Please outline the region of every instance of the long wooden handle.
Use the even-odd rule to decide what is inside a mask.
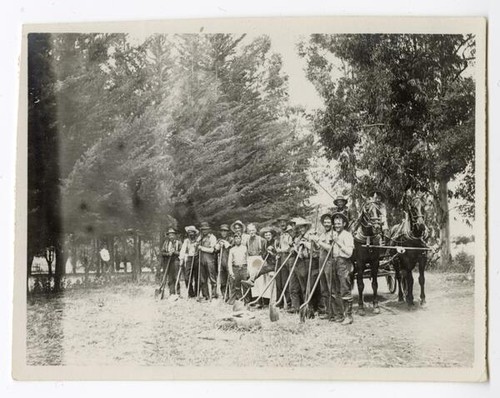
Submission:
[[[287,279],[283,288],[283,290],[279,298],[276,302],[275,305],[278,305],[283,299],[287,288],[292,276],[293,276],[293,272],[297,263],[302,250],[302,249],[300,246],[299,249],[297,253],[297,256],[292,267],[290,271],[289,277]]]
[[[316,288],[319,283],[322,274],[333,249],[333,247],[336,242],[334,242],[329,250],[324,262],[320,270],[317,278],[310,293],[309,292],[309,296],[307,299],[300,307],[300,309],[301,309],[307,305],[308,305]]]
[[[292,251],[286,258],[278,269],[275,273],[275,274],[272,278],[259,296],[253,301],[248,304],[251,305],[257,303],[257,302],[269,288],[272,284],[272,283],[277,277],[277,276],[279,273],[283,268],[293,253]]]

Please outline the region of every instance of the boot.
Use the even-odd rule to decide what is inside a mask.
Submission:
[[[345,317],[344,321],[340,324],[345,325],[349,325],[353,323],[352,312],[352,301],[350,301],[344,300],[345,313]]]
[[[333,298],[333,303],[334,321],[338,323],[342,323],[345,319],[344,314],[345,310],[342,299]]]

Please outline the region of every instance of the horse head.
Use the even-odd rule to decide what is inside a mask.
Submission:
[[[379,205],[373,201],[369,201],[362,207],[361,221],[360,225],[363,230],[363,234],[366,236],[373,236],[381,234],[382,230],[382,221],[381,216],[382,214]]]
[[[417,237],[421,237],[425,234],[426,230],[425,217],[425,200],[424,196],[420,194],[413,197],[407,199],[406,203],[407,203],[406,210],[408,214],[409,218],[411,231],[413,235]]]

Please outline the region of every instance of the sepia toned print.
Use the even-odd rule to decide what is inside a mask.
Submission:
[[[486,380],[485,277],[485,27],[482,19],[302,18],[182,21],[30,26],[25,28],[20,110],[14,325],[14,377],[20,379],[287,379],[436,380],[482,381]]]

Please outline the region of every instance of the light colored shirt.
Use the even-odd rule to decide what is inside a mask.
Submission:
[[[230,249],[229,251],[228,262],[228,266],[232,267],[233,265],[236,266],[246,266],[247,264],[247,259],[248,255],[247,248],[245,245],[241,244],[239,246],[235,246]]]
[[[336,236],[336,234],[332,227],[329,232],[325,231],[321,234],[319,235],[318,239],[318,243],[319,249],[321,253],[326,255],[326,254],[329,250],[332,244],[334,237],[334,233]]]
[[[352,256],[354,248],[354,240],[352,234],[346,230],[342,230],[340,234],[337,234],[334,230],[333,235],[333,239],[339,243],[334,245],[333,250],[333,257],[340,257],[349,258]]]
[[[189,256],[195,256],[196,252],[196,240],[192,241],[188,238],[186,238],[183,243],[181,249],[179,257],[181,261],[185,261]]]

